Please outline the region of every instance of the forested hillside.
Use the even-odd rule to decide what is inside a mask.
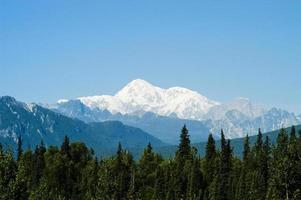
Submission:
[[[259,131],[255,144],[251,148],[248,136],[245,138],[243,156],[242,160],[234,156],[230,140],[226,140],[222,131],[220,144],[216,144],[212,135],[209,136],[204,157],[199,157],[196,148],[191,146],[188,131],[184,125],[181,132],[180,142],[174,157],[167,159],[153,152],[151,144],[146,147],[139,160],[135,161],[131,153],[125,150],[119,145],[115,156],[100,159],[95,156],[93,151],[81,143],[69,143],[69,138],[65,137],[63,144],[59,147],[52,146],[46,149],[42,141],[34,150],[22,151],[22,141],[20,137],[16,156],[0,147],[0,199],[43,199],[47,200],[72,199],[153,199],[157,200],[168,199],[186,199],[239,200],[244,199],[257,200],[264,199],[273,200],[292,199],[296,200],[301,198],[301,131],[298,135],[294,126],[288,134],[284,128],[280,131],[275,145],[271,145],[269,137],[263,137],[262,133]]]

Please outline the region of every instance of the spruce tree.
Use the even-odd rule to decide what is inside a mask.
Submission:
[[[121,199],[125,199],[128,193],[130,186],[133,161],[133,157],[132,156],[128,151],[124,151],[122,148],[121,143],[119,143],[113,173],[114,173],[114,179],[113,181],[115,182],[116,186],[114,194],[114,198]]]
[[[215,196],[216,200],[227,200],[231,199],[229,198],[230,194],[229,195],[230,181],[231,166],[232,152],[230,142],[229,140],[227,141],[224,134],[223,130],[221,130],[221,152],[219,164],[219,170],[217,176],[216,188],[216,192]]]
[[[14,199],[13,198],[13,186],[16,175],[17,170],[17,166],[13,156],[13,153],[10,151],[6,152],[2,152],[0,162],[0,200]]]
[[[203,175],[200,169],[200,161],[198,158],[194,159],[194,160],[190,169],[190,173],[188,179],[188,183],[186,199],[192,199],[190,200],[198,199],[202,199],[203,197],[204,184]]]
[[[294,142],[297,138],[296,133],[296,129],[294,125],[291,127],[290,138],[291,142]]]
[[[139,161],[138,166],[137,179],[136,177],[137,182],[137,186],[139,191],[142,195],[143,200],[144,199],[149,199],[152,197],[153,193],[153,188],[155,184],[155,178],[156,174],[154,169],[157,169],[159,163],[154,152],[153,152],[151,144],[149,143],[143,153]]]
[[[184,125],[181,131],[180,138],[180,143],[178,147],[178,149],[176,153],[176,159],[178,159],[180,161],[185,161],[191,159],[191,150],[190,141],[189,137],[188,130],[186,127],[186,125]]]
[[[20,159],[18,162],[18,167],[16,177],[14,182],[11,182],[11,186],[10,187],[12,188],[11,195],[12,199],[17,200],[24,200],[28,199],[29,196],[28,191],[28,178],[26,175],[24,160],[21,156]]]
[[[154,190],[152,198],[154,200],[158,200],[165,199],[166,195],[166,190],[165,175],[163,167],[159,166],[158,166],[156,170],[155,177],[155,181]]]
[[[187,190],[188,182],[188,171],[183,169],[188,169],[189,167],[192,163],[192,153],[189,136],[188,131],[185,124],[181,130],[180,139],[180,143],[177,150],[175,160],[176,164],[176,168],[173,181],[174,183],[174,194],[173,194],[176,199],[181,199],[185,198]]]
[[[266,155],[265,147],[261,130],[259,129],[258,131],[257,140],[254,147],[253,152],[253,169],[251,186],[250,191],[250,198],[255,200],[261,200],[265,199],[267,191],[268,177],[268,159],[269,155]],[[268,138],[267,140],[267,144],[269,142]]]
[[[249,199],[249,187],[248,176],[250,168],[250,159],[251,161],[250,154],[251,153],[250,151],[249,136],[247,135],[244,140],[243,160],[243,163],[240,175],[239,181],[237,186],[237,190],[235,199],[238,200],[244,199],[247,200]]]
[[[273,150],[273,157],[271,167],[271,171],[272,175],[270,179],[268,198],[271,199],[285,199],[287,200],[291,198],[290,186],[289,181],[290,171],[292,166],[289,160],[288,153],[289,155],[288,148],[288,143],[289,139],[287,135],[286,130],[282,127],[278,136],[276,145]]]
[[[19,162],[20,161],[23,154],[22,143],[22,139],[21,134],[18,138],[17,145],[17,161]]]
[[[43,175],[43,173],[45,166],[45,160],[44,155],[46,151],[46,149],[42,140],[40,144],[40,145],[37,146],[34,153],[33,158],[33,162],[32,179],[32,185],[33,187],[37,187],[38,186]]]
[[[68,156],[69,158],[70,154],[70,143],[69,138],[70,137],[66,136],[65,135],[64,140],[61,146],[61,152],[62,154]]]
[[[206,143],[205,156],[204,169],[205,177],[207,185],[208,188],[212,182],[214,178],[214,176],[216,172],[216,164],[215,166],[216,158],[216,152],[215,141],[212,135],[213,134],[209,134],[207,144]]]
[[[301,159],[300,148],[298,148],[298,138],[299,140],[301,139],[296,137],[296,130],[294,126],[292,126],[288,146],[288,165],[290,166],[288,169],[288,176],[289,194],[293,199],[297,195],[301,197]]]

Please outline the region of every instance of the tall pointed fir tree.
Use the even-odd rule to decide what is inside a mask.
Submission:
[[[19,162],[20,161],[23,154],[22,141],[22,139],[21,134],[18,138],[17,145],[17,161]]]
[[[253,167],[252,180],[250,192],[251,193],[250,198],[256,200],[264,200],[266,197],[267,190],[268,184],[268,159],[269,155],[266,155],[265,147],[264,148],[263,136],[261,130],[259,129],[258,131],[257,140],[254,147],[253,152]]]
[[[5,152],[1,151],[0,160],[0,200],[14,199],[12,197],[12,196],[14,180],[15,180],[17,170],[17,166],[13,156],[13,154],[11,151]]]
[[[155,182],[153,194],[152,199],[154,200],[158,200],[165,199],[166,197],[166,190],[167,192],[166,186],[166,182],[165,178],[166,175],[163,167],[162,166],[158,166],[156,170],[155,177]]]
[[[296,138],[297,140],[296,129],[294,125],[291,127],[290,138],[290,142],[295,142]]]
[[[236,200],[242,200],[240,199],[249,200],[249,188],[248,175],[250,167],[250,149],[249,136],[247,135],[244,140],[243,161],[242,159],[243,162],[240,176],[238,185],[237,186],[236,196]]]
[[[66,136],[65,135],[64,140],[61,146],[61,152],[62,154],[68,156],[66,157],[70,157],[70,143],[69,138],[70,137]]]
[[[268,199],[283,199],[287,200],[291,199],[290,187],[289,182],[289,175],[291,167],[291,164],[289,163],[288,150],[288,145],[289,139],[285,129],[283,128],[282,127],[278,136],[277,140],[276,145],[273,149],[273,157],[271,167],[271,177],[269,183]]]
[[[290,137],[288,145],[288,165],[290,166],[288,169],[288,178],[289,196],[292,198],[299,198],[301,199],[301,155],[300,151],[301,149],[298,148],[298,139],[296,135],[296,130],[295,126],[292,126],[290,134]]]
[[[46,151],[46,149],[42,140],[40,144],[40,145],[37,146],[33,155],[33,162],[32,179],[32,185],[34,188],[38,186],[43,175],[43,173],[45,166],[45,159],[44,155]]]
[[[206,191],[204,191],[206,198],[209,199],[209,189],[213,181],[217,171],[217,164],[216,166],[217,158],[216,154],[217,156],[216,150],[215,141],[212,135],[213,134],[209,134],[208,139],[206,146],[205,153],[204,170],[206,189]]]
[[[217,175],[215,185],[216,183],[216,191],[213,199],[220,200],[230,200],[229,188],[230,182],[230,176],[232,164],[232,150],[230,145],[230,141],[225,139],[225,136],[223,130],[221,130],[221,149],[219,165],[219,169]]]
[[[188,183],[186,195],[186,199],[192,200],[203,199],[204,189],[204,184],[203,175],[200,168],[200,160],[197,158],[195,158],[191,166],[190,171],[188,178]]]
[[[122,149],[121,143],[120,142],[118,146],[117,155],[115,160],[114,171],[114,181],[116,185],[116,188],[113,196],[117,199],[125,199],[128,194],[129,189],[130,187],[131,179],[131,175],[133,162],[133,158],[131,154],[129,152]]]
[[[23,160],[22,156],[21,156],[18,162],[18,167],[16,177],[14,182],[11,182],[11,186],[12,190],[10,194],[11,195],[11,199],[18,200],[23,200],[28,199],[29,195],[28,190],[28,178],[26,175],[24,160]]]
[[[216,150],[215,141],[211,133],[208,137],[208,140],[206,146],[205,153],[205,157],[204,170],[206,177],[206,181],[207,185],[210,185],[213,180],[214,176],[216,172],[215,164],[216,160]]]
[[[155,181],[156,171],[153,169],[157,169],[159,162],[157,159],[157,157],[153,151],[152,148],[151,144],[149,143],[143,153],[143,154],[140,159],[138,165],[138,169],[137,176],[138,182],[137,184],[139,192],[142,196],[143,199],[149,199],[152,197],[153,193],[153,186],[155,185]]]
[[[174,177],[174,182],[175,198],[177,199],[181,199],[185,198],[187,190],[188,182],[188,175],[186,170],[183,170],[188,168],[188,165],[191,165],[192,161],[192,154],[189,136],[188,130],[185,125],[184,125],[181,131],[180,138],[180,143],[177,150],[175,159],[176,169]]]
[[[184,125],[181,131],[180,138],[180,143],[178,149],[176,153],[176,159],[180,161],[184,161],[192,159],[191,158],[191,147],[190,142],[188,128],[187,130],[186,125]]]

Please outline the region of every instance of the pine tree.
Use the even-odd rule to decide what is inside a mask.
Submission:
[[[289,181],[289,177],[291,166],[292,168],[290,161],[289,163],[288,150],[288,143],[289,139],[287,135],[286,130],[282,127],[278,136],[276,145],[274,149],[273,150],[273,157],[271,167],[271,171],[272,175],[270,180],[270,184],[268,196],[269,199],[284,199],[289,200],[291,197]]]
[[[208,139],[206,146],[205,158],[204,169],[205,176],[207,185],[209,186],[213,180],[216,172],[216,168],[215,164],[216,160],[216,152],[215,141],[212,135],[213,134],[209,134]]]
[[[188,131],[186,127],[186,125],[184,125],[181,131],[180,138],[180,143],[177,150],[175,160],[176,168],[173,180],[174,190],[174,194],[173,194],[176,199],[181,199],[185,198],[187,190],[188,182],[188,171],[184,169],[188,169],[192,162],[192,153],[189,136]]]
[[[249,136],[247,135],[244,140],[244,144],[243,159],[243,163],[239,180],[235,199],[238,200],[245,199],[243,200],[248,200],[249,198],[249,192],[248,175],[250,167],[250,151]]]
[[[250,159],[249,156],[250,158],[250,147],[249,140],[249,136],[247,135],[244,140],[244,145],[243,158],[243,162],[247,164],[248,164],[248,163]]]
[[[22,139],[21,134],[18,138],[17,145],[17,161],[19,162],[21,159],[23,154],[22,143]]]
[[[20,159],[18,163],[18,167],[16,177],[14,182],[11,182],[11,186],[10,187],[12,188],[11,195],[10,193],[12,199],[17,200],[23,200],[28,199],[29,196],[28,191],[28,178],[26,175],[25,167],[23,158],[21,156]]]
[[[37,146],[34,153],[33,158],[33,162],[32,179],[32,185],[33,187],[37,187],[38,186],[43,175],[43,173],[45,166],[45,160],[44,155],[46,151],[46,149],[42,140],[40,144],[40,145]]]
[[[13,154],[10,150],[9,152],[3,152],[1,153],[0,162],[0,200],[3,200],[12,199],[12,195],[13,187],[12,187],[14,182],[17,170],[17,166],[15,160],[14,162]]]
[[[203,175],[200,169],[200,160],[196,158],[194,160],[190,169],[190,173],[188,179],[188,185],[187,189],[188,189],[187,193],[187,197],[186,199],[194,200],[195,199],[202,198],[204,186]]]
[[[296,146],[296,150],[295,150],[297,158],[295,162],[297,163],[295,167],[295,171],[297,172],[295,178],[296,182],[295,183],[296,188],[299,188],[297,189],[296,189],[293,195],[294,197],[294,199],[301,199],[301,167],[301,130],[299,130],[299,137],[297,139]]]
[[[89,199],[93,200],[96,199],[97,184],[98,176],[98,160],[95,156],[95,158],[88,161],[85,168],[83,170],[81,185],[81,192],[82,190],[85,194],[84,195],[84,199]]]
[[[128,152],[123,150],[121,144],[119,143],[117,152],[117,156],[115,161],[114,170],[114,178],[116,186],[115,190],[114,195],[116,199],[125,199],[128,193],[130,187],[132,167],[133,163],[133,159],[132,155]]]
[[[290,134],[290,137],[288,145],[288,165],[291,167],[287,168],[288,170],[288,182],[289,196],[292,198],[297,195],[301,195],[301,159],[300,152],[298,148],[298,139],[296,135],[296,131],[295,126],[292,126]]]
[[[157,169],[158,166],[160,161],[157,158],[157,157],[153,151],[152,148],[151,144],[149,143],[143,153],[143,154],[140,159],[138,165],[138,171],[136,179],[137,185],[139,192],[143,196],[140,198],[146,199],[150,199],[153,195],[153,188],[155,184],[155,177],[156,175],[154,169]]]
[[[263,141],[263,137],[260,128],[258,131],[257,140],[254,147],[253,152],[253,164],[252,181],[250,191],[250,198],[255,200],[261,200],[265,199],[267,191],[268,181],[268,161],[269,155],[265,155],[270,152],[265,152],[265,145]],[[269,141],[267,138],[267,143],[268,145]]]
[[[191,150],[190,141],[189,137],[188,130],[186,127],[186,125],[184,125],[181,131],[180,138],[180,143],[178,149],[176,153],[176,159],[178,159],[180,161],[185,161],[191,159]]]
[[[154,200],[158,200],[165,199],[165,195],[166,191],[165,190],[166,188],[165,177],[166,179],[163,167],[159,166],[158,166],[156,170],[155,177],[155,181],[154,192],[152,198]]]
[[[221,130],[221,151],[219,169],[217,176],[216,183],[216,189],[215,196],[216,200],[228,200],[230,195],[229,193],[229,189],[230,183],[229,184],[230,179],[231,167],[232,151],[230,143],[230,140],[226,141],[223,130]]]
[[[293,141],[297,139],[296,133],[296,129],[294,125],[291,127],[290,138],[291,142],[295,142]]]
[[[65,135],[64,140],[61,146],[61,152],[63,155],[67,155],[69,158],[70,154],[70,143],[69,138],[70,137],[66,136]]]

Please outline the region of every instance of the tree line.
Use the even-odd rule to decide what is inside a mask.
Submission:
[[[259,129],[256,144],[250,145],[248,136],[245,136],[243,158],[234,157],[230,140],[226,139],[222,130],[220,144],[217,144],[212,135],[209,135],[204,158],[199,156],[196,148],[191,145],[187,128],[184,126],[181,131],[180,140],[175,156],[171,158],[165,158],[154,152],[151,143],[147,146],[139,159],[134,160],[132,155],[119,144],[116,155],[107,158],[99,159],[85,144],[78,142],[71,144],[66,136],[63,143],[60,147],[52,146],[46,148],[43,142],[34,149],[23,152],[21,137],[18,141],[17,156],[10,150],[4,150],[0,145],[0,200],[80,200],[112,200],[134,199],[173,200],[181,199],[194,200],[301,200],[301,131],[298,136],[294,126],[288,134],[285,129],[281,129],[276,143],[272,146],[268,137],[264,137]]]

